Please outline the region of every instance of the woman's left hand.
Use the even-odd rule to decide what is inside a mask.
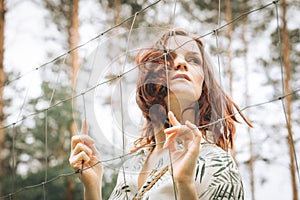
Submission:
[[[164,131],[166,135],[166,140],[164,146],[165,149],[169,147],[173,170],[172,171],[175,183],[178,185],[187,185],[194,184],[194,179],[195,171],[197,160],[199,156],[200,150],[200,144],[202,136],[197,126],[188,121],[183,125],[178,121],[172,112],[169,112],[168,115],[172,127],[165,129]],[[178,150],[177,147],[177,141],[180,141],[182,144],[182,148]]]

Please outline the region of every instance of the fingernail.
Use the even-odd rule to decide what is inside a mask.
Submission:
[[[189,121],[188,119],[185,124],[193,128],[197,128],[197,126]]]
[[[188,126],[192,127],[194,125],[188,120],[186,120],[185,124]]]

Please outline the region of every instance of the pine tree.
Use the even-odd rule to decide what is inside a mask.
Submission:
[[[6,80],[6,74],[4,68],[4,48],[5,50],[4,41],[5,19],[5,0],[0,0],[0,176],[1,178],[4,174],[3,161],[3,156],[1,156],[3,153],[4,148],[5,130],[3,129],[4,125],[5,115],[4,111],[5,101],[3,95],[4,88]],[[0,185],[0,194],[1,196],[2,187],[3,187],[1,182]]]

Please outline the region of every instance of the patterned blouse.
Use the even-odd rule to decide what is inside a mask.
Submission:
[[[236,200],[244,200],[244,192],[241,177],[237,168],[229,152],[226,152],[216,145],[204,143],[201,147],[200,155],[197,162],[195,173],[195,181],[198,197],[199,200],[225,200],[229,199]],[[158,165],[156,169],[151,172],[147,178],[143,186],[138,190],[138,180],[139,174],[147,157],[149,150],[146,151],[142,149],[138,151],[124,163],[119,172],[117,183],[109,199],[112,200],[169,200],[176,199],[174,189],[173,180],[168,167],[163,168]]]

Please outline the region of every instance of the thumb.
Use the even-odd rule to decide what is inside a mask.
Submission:
[[[88,124],[86,120],[82,120],[81,130],[81,134],[83,134],[87,135],[88,133]]]
[[[169,111],[168,114],[169,119],[171,124],[174,126],[180,126],[181,124],[177,119],[172,111]]]

